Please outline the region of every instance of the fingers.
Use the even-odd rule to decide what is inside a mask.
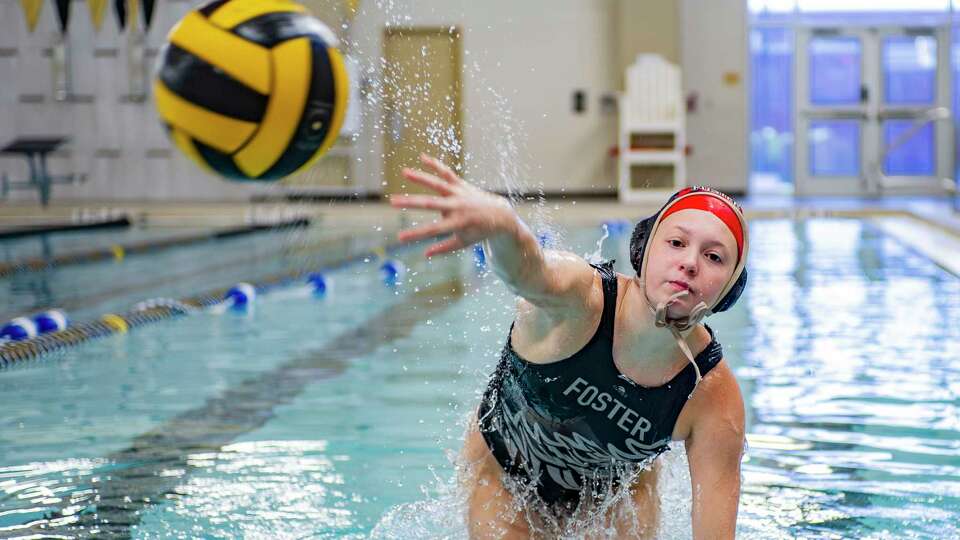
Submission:
[[[425,251],[425,257],[431,257],[435,255],[451,252],[463,248],[465,244],[463,242],[459,237],[454,236],[440,242],[434,244]]]
[[[421,154],[420,157],[422,163],[431,169],[441,178],[454,185],[464,182],[463,180],[445,164],[439,160],[425,154]]]
[[[404,230],[398,233],[398,239],[402,242],[410,242],[430,238],[451,232],[458,228],[459,223],[449,219],[438,222],[427,224],[413,228]]]
[[[442,195],[449,195],[453,192],[450,187],[450,184],[431,174],[422,171],[405,168],[402,171],[403,176],[409,180],[427,187]]]
[[[443,197],[430,195],[390,195],[390,205],[396,208],[415,208],[442,211],[450,211],[454,206],[454,202]]]

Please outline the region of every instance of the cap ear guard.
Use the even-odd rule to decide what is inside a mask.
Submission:
[[[630,253],[630,261],[637,274],[640,275],[642,263],[650,231],[656,219],[658,214],[654,215],[644,219],[637,223],[632,234],[629,247]]]
[[[725,311],[734,305],[743,292],[746,286],[748,273],[746,268],[743,268],[739,277],[732,287],[722,299],[717,304],[711,311],[717,313]]]

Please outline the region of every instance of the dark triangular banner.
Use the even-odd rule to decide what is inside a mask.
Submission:
[[[126,26],[127,13],[126,4],[126,0],[114,0],[114,10],[117,20],[119,26],[121,31],[125,30]]]
[[[69,25],[70,7],[71,0],[55,0],[59,25],[62,33],[66,34]]]
[[[154,14],[155,0],[141,0],[142,4],[142,9],[144,25],[145,32],[149,32],[153,17]]]

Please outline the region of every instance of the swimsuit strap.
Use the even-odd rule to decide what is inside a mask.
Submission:
[[[613,337],[617,295],[617,277],[613,267],[615,260],[611,260],[597,264],[591,264],[600,274],[602,282],[602,286],[604,301],[602,314],[598,332],[612,341]]]

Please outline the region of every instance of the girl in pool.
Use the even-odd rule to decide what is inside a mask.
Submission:
[[[739,207],[726,195],[706,187],[686,188],[674,194],[656,214],[638,223],[629,244],[634,276],[614,273],[612,263],[591,264],[573,253],[543,249],[506,199],[471,186],[440,161],[424,155],[420,160],[433,173],[404,169],[406,179],[432,189],[437,195],[392,195],[393,207],[436,210],[442,219],[400,232],[401,242],[444,237],[425,251],[428,257],[482,242],[495,274],[519,297],[516,313],[497,368],[489,383],[465,441],[464,455],[472,466],[468,481],[468,527],[472,538],[526,538],[538,532],[552,535],[568,530],[574,516],[600,515],[604,534],[652,536],[657,520],[657,458],[672,440],[685,442],[692,486],[692,527],[695,538],[730,538],[734,536],[740,488],[740,465],[744,444],[744,408],[739,388],[711,329],[700,321],[706,316],[728,309],[741,294],[746,283],[747,227]],[[628,493],[613,499],[612,492]]]

